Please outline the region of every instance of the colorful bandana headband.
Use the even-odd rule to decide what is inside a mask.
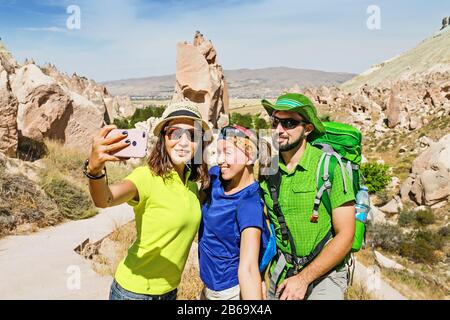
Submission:
[[[219,136],[219,140],[226,140],[230,141],[238,148],[245,153],[248,157],[252,158],[256,155],[258,148],[258,140],[256,135],[250,130],[241,126],[237,125],[227,126],[222,129]]]

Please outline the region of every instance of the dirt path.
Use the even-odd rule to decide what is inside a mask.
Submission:
[[[73,221],[43,230],[37,233],[23,236],[10,236],[0,240],[0,299],[108,299],[109,289],[112,280],[110,276],[101,277],[92,270],[90,263],[72,250],[83,241],[88,238],[93,242],[99,240],[114,230],[118,226],[125,224],[134,218],[132,208],[125,204],[123,205],[101,210],[98,215],[90,219],[78,221]]]
[[[406,300],[408,299],[381,278],[380,274],[377,270],[377,268],[367,268],[362,264],[356,261],[354,277],[354,281],[358,282],[366,288],[376,299],[381,300]]]

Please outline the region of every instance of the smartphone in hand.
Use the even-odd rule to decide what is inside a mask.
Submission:
[[[139,129],[112,129],[106,137],[112,137],[118,135],[122,135],[123,130],[128,132],[128,136],[124,137],[123,141],[130,140],[131,144],[127,147],[114,153],[110,154],[117,157],[130,158],[143,158],[147,155],[148,141],[148,136],[146,131]]]

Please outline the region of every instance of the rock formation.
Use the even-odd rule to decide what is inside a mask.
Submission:
[[[433,205],[439,202],[447,200],[450,195],[450,134],[447,134],[436,143],[434,143],[413,161],[411,174],[403,184],[401,190],[402,200],[407,201],[411,199],[420,205]]]
[[[375,132],[382,133],[389,129],[402,130],[406,131],[420,129],[430,115],[443,116],[450,114],[450,71],[443,72],[430,72],[413,75],[397,81],[383,83],[379,86],[373,87],[366,85],[361,87],[359,91],[353,92],[346,92],[336,87],[307,88],[301,92],[313,99],[314,103],[325,108],[329,114],[339,111],[348,113],[347,122],[356,124],[363,132]],[[289,91],[294,91],[299,88],[293,88]]]
[[[64,144],[85,149],[94,133],[100,129],[104,121],[105,107],[95,104],[86,98],[69,89],[54,78],[44,74],[39,67],[33,64],[28,64],[18,69],[12,81],[12,90],[19,103],[17,119],[17,126],[23,137],[42,143],[44,137],[60,141]]]
[[[0,152],[10,157],[15,157],[18,151],[35,143],[42,144],[44,138],[59,140],[65,144],[85,150],[89,147],[89,142],[93,134],[99,130],[104,123],[110,123],[116,114],[113,109],[117,98],[111,97],[105,87],[93,81],[75,74],[71,77],[59,72],[53,65],[48,64],[41,68],[28,58],[22,66],[18,64],[0,42]]]
[[[11,89],[10,80],[11,75],[15,72],[16,63],[0,41],[0,152],[10,157],[15,157],[16,155],[18,143],[18,134],[16,121],[18,104],[16,99],[12,93]]]
[[[449,26],[450,24],[450,17],[444,17],[442,21],[442,25],[441,30]]]
[[[202,34],[197,31],[192,44],[186,42],[178,44],[177,48],[176,81],[175,91],[172,101],[179,101],[186,99],[198,103],[201,107],[201,113],[203,118],[207,120],[216,128],[221,114],[228,114],[228,109],[229,105],[227,84],[224,78],[223,70],[216,60],[217,54],[210,40],[205,40]]]

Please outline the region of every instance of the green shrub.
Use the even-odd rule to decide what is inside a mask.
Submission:
[[[27,223],[31,223],[35,224],[39,227],[44,227],[56,224],[62,220],[59,214],[57,207],[54,202],[50,199],[36,186],[34,182],[30,180],[26,177],[20,174],[10,174],[4,171],[4,163],[0,162],[0,237],[14,231],[20,225]]]
[[[375,162],[369,162],[361,165],[361,169],[362,173],[365,178],[365,184],[368,188],[370,193],[378,192],[386,187],[391,181],[391,177],[389,171],[389,166],[384,164],[380,164]]]
[[[133,128],[130,123],[128,119],[124,118],[121,119],[117,118],[112,122],[118,127],[116,128],[125,129],[129,129]]]
[[[367,227],[367,232],[369,241],[373,246],[378,247],[390,252],[397,252],[402,242],[404,241],[405,237],[402,232],[402,231],[398,226],[389,224],[378,224],[374,225],[368,224]]]
[[[415,262],[422,263],[433,263],[437,262],[437,256],[435,253],[436,250],[441,250],[444,245],[444,238],[438,233],[433,232],[429,230],[421,229],[415,232],[408,235],[400,245],[398,253],[403,256],[410,259]]]
[[[444,240],[442,236],[437,233],[433,232],[429,230],[419,229],[415,235],[415,240],[422,240],[428,243],[433,249],[438,250],[442,249],[444,245]]]
[[[249,114],[232,113],[230,119],[230,125],[239,125],[247,128],[256,130],[263,129],[269,129],[271,125],[267,122],[262,118],[261,119],[261,114],[257,114],[253,115]]]
[[[88,194],[62,177],[58,175],[51,176],[47,176],[42,188],[46,193],[56,204],[61,214],[66,218],[75,220],[88,218],[94,216],[96,212]]]
[[[114,119],[114,123],[118,128],[125,129],[129,129],[134,128],[136,123],[141,122],[147,121],[150,117],[161,117],[166,107],[164,106],[159,106],[151,105],[144,108],[140,108],[136,109],[132,116],[128,118]]]
[[[412,260],[419,263],[436,263],[437,259],[432,246],[425,240],[417,237],[414,241],[405,242],[401,244],[399,250],[399,254]]]
[[[416,214],[415,212],[410,210],[405,210],[407,211],[402,211],[399,216],[398,224],[402,227],[406,227],[412,225],[416,222]]]
[[[421,210],[416,213],[416,220],[419,225],[424,226],[433,224],[435,222],[435,218],[433,213],[432,211],[428,209],[429,210]]]
[[[251,129],[253,129],[253,119],[251,115],[252,114],[248,114],[232,113],[231,116],[230,120],[230,124],[233,125],[235,124],[238,125]]]
[[[262,117],[261,119],[261,114],[258,114],[253,116],[253,128],[257,130],[262,129],[268,129],[270,128],[270,124],[266,122]]]
[[[134,114],[131,116],[130,120],[130,124],[133,128],[134,127],[136,123],[146,121],[150,118],[153,117],[161,117],[163,112],[164,112],[165,108],[164,106],[159,106],[159,107],[152,105],[144,108],[140,108],[135,110]]]

